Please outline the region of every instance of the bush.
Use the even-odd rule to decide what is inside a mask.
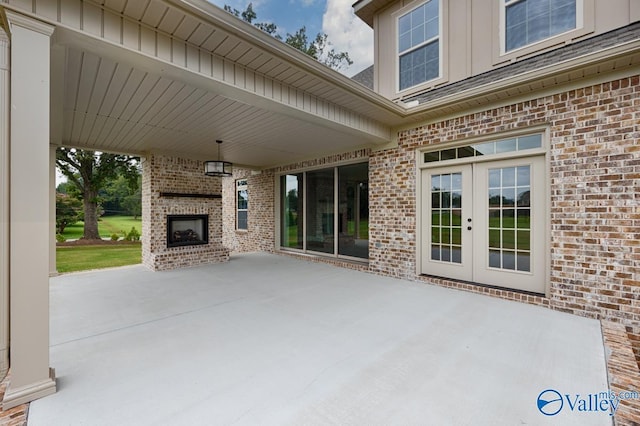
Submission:
[[[126,235],[124,239],[127,241],[139,241],[141,236],[139,232],[140,231],[137,231],[135,227],[132,227],[131,229]]]
[[[118,241],[119,239],[119,238],[118,234],[114,233],[110,236],[111,241]]]
[[[56,241],[61,243],[66,241],[66,239],[62,234],[58,233],[56,235]]]

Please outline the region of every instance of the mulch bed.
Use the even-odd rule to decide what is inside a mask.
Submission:
[[[84,246],[107,245],[129,245],[140,244],[140,241],[128,241],[122,240],[116,241],[96,239],[78,239],[78,240],[62,242],[57,242],[55,246],[62,247]]]

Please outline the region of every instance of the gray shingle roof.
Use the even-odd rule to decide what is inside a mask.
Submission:
[[[373,90],[374,86],[374,68],[372,64],[371,66],[356,74],[351,79],[359,83],[372,90]]]

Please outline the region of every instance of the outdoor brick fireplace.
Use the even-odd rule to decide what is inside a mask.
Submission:
[[[192,245],[208,244],[208,215],[167,215],[167,247],[176,247]]]
[[[204,176],[201,161],[176,157],[151,154],[142,160],[143,170],[142,193],[143,211],[142,252],[143,264],[153,270],[164,270],[228,261],[229,251],[222,244],[222,221],[221,178]]]

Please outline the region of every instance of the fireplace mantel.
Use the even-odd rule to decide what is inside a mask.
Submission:
[[[189,198],[196,198],[213,199],[217,199],[222,198],[221,194],[211,194],[191,193],[187,193],[167,192],[160,192],[160,197],[166,197]]]

